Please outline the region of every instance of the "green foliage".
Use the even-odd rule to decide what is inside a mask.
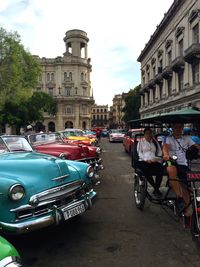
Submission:
[[[31,96],[33,87],[34,89],[38,82],[38,77],[41,72],[40,64],[35,60],[29,52],[25,50],[23,46],[20,42],[20,37],[16,32],[12,33],[8,33],[2,28],[0,28],[0,100],[1,100],[0,104],[2,104],[8,100],[14,99],[16,102],[16,99],[20,100],[25,99]]]
[[[35,58],[27,51],[26,51],[21,43],[19,35],[16,32],[12,33],[7,32],[2,28],[0,28],[0,124],[8,124],[16,127],[16,129],[38,120],[43,121],[43,111],[46,111],[54,116],[57,111],[57,102],[49,95],[43,92],[37,92],[33,93],[33,89],[38,85],[38,78],[41,73],[41,67]]]
[[[129,120],[138,119],[140,116],[139,112],[140,104],[140,90],[141,86],[139,85],[132,89],[128,92],[127,98],[126,96],[125,101],[125,106],[122,111],[124,112],[123,120],[127,123]]]
[[[49,113],[50,114],[55,115],[57,111],[57,103],[55,99],[49,95],[43,92],[35,92],[29,99],[25,100],[18,101],[12,100],[6,100],[1,110],[0,117],[0,123],[4,124],[9,122],[10,125],[14,126],[18,129],[21,127],[36,121],[43,121],[43,112],[45,111]]]

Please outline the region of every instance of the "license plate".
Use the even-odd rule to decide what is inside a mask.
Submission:
[[[73,217],[74,217],[79,214],[83,213],[85,211],[85,207],[84,204],[82,204],[80,205],[75,207],[69,210],[65,211],[64,212],[64,216],[65,220],[67,220]]]

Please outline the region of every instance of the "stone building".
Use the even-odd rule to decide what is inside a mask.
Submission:
[[[108,105],[98,105],[96,104],[92,106],[92,127],[98,126],[103,127],[108,127],[108,121],[109,123],[108,118],[109,116]]]
[[[125,125],[125,124],[123,120],[124,112],[122,110],[125,105],[125,98],[127,95],[127,93],[121,93],[123,94],[118,94],[114,96],[113,100],[113,104],[111,109],[110,112],[110,127],[115,128],[121,127],[122,129]],[[111,119],[112,116],[112,121]]]
[[[58,101],[58,112],[55,116],[45,113],[44,116],[44,122],[36,122],[36,130],[43,128],[48,131],[58,131],[67,128],[91,128],[91,109],[94,102],[91,90],[90,72],[93,70],[90,62],[90,58],[88,58],[88,44],[89,40],[85,31],[75,29],[66,32],[64,39],[66,50],[63,55],[55,58],[37,58],[42,67],[42,75],[37,88],[35,89],[38,91],[43,91],[53,96]]]
[[[158,114],[164,112],[180,109],[187,106],[192,106],[200,108],[200,74],[199,76],[200,44],[199,38],[200,32],[200,0],[175,0],[158,26],[139,56],[137,61],[141,62],[141,105],[140,110],[141,118],[150,115]]]

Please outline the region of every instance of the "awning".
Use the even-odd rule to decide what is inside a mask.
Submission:
[[[199,122],[200,124],[200,110],[193,108],[186,108],[179,110],[170,112],[168,113],[162,113],[158,115],[150,116],[140,119],[134,120],[130,120],[128,123],[132,125],[135,124],[139,125],[143,124],[147,124],[151,123],[160,125],[164,123],[172,123],[177,122],[186,123],[190,123]]]

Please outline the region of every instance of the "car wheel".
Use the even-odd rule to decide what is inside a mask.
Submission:
[[[200,215],[198,212],[196,215],[196,212],[193,212],[191,222],[191,232],[193,240],[194,240],[198,247],[200,247]]]
[[[145,204],[147,188],[147,183],[145,177],[140,176],[137,174],[135,174],[134,181],[134,198],[135,204],[138,209],[143,210]]]

